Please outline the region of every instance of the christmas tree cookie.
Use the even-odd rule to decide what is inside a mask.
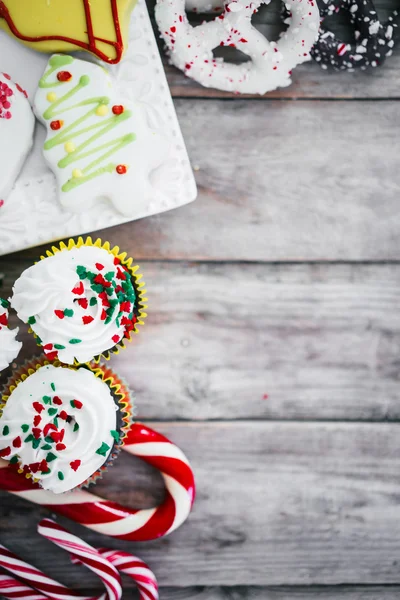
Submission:
[[[85,50],[92,53],[101,59],[109,63],[117,63],[121,60],[127,41],[130,16],[136,0],[28,0],[1,0],[0,5],[0,27],[28,46],[42,52],[69,52],[77,50]]]
[[[146,211],[146,206],[152,197],[151,172],[160,165],[167,151],[165,140],[149,128],[143,116],[141,107],[133,102],[125,101],[113,88],[110,77],[102,67],[65,55],[53,55],[39,84],[35,100],[34,110],[39,120],[46,126],[47,136],[44,146],[44,157],[57,178],[60,202],[68,212],[82,212],[93,207],[99,202],[109,201],[119,212],[128,217],[139,216]]]

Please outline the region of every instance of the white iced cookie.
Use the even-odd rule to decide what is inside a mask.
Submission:
[[[132,276],[112,253],[102,248],[91,246],[83,246],[79,248],[66,249],[44,259],[24,271],[14,285],[11,303],[21,320],[29,324],[50,361],[56,359],[68,364],[89,362],[95,357],[114,347],[135,328],[139,312],[138,303],[139,298]]]
[[[152,197],[150,177],[152,171],[161,164],[167,151],[166,141],[148,127],[139,105],[122,99],[114,89],[108,73],[100,66],[65,55],[54,55],[50,59],[45,72],[39,83],[35,99],[34,110],[39,120],[46,126],[47,135],[44,147],[44,157],[57,179],[60,201],[65,210],[72,212],[82,212],[95,206],[97,202],[107,200],[121,213],[127,217],[140,216]]]
[[[297,65],[310,59],[310,50],[317,38],[319,26],[319,11],[315,0],[289,0],[284,4],[291,15],[288,21],[289,26],[277,42],[270,42],[252,25],[251,18],[261,5],[270,1],[256,0],[249,2],[242,0],[225,0],[223,12],[212,21],[206,22],[196,27],[189,25],[185,10],[185,0],[157,0],[155,15],[159,29],[167,45],[172,63],[186,74],[204,86],[239,93],[262,94],[280,87],[288,86],[291,82],[291,71]],[[235,47],[247,55],[251,60],[240,65],[227,62],[220,58],[214,58],[212,50],[220,46]]]
[[[10,192],[32,146],[35,121],[26,93],[19,85],[13,83],[7,74],[0,72],[0,188],[0,202],[4,201]]]
[[[30,474],[37,479],[42,487],[57,494],[70,490],[82,484],[102,467],[110,454],[115,442],[120,440],[117,430],[117,408],[108,385],[85,367],[76,370],[48,365],[41,367],[26,379],[18,384],[7,399],[0,420],[0,457],[13,462],[18,462],[26,474]]]
[[[15,339],[19,329],[10,330],[8,326],[8,302],[0,297],[0,371],[1,371],[8,367],[10,364],[18,355],[23,344]]]

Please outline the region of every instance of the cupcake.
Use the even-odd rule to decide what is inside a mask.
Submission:
[[[71,239],[66,247],[62,242],[59,248],[54,247],[37,263],[24,271],[14,286],[11,304],[22,321],[28,323],[49,360],[56,360],[68,364],[87,363],[102,356],[108,359],[110,354],[124,347],[124,341],[130,338],[132,332],[137,332],[137,325],[143,323],[145,305],[144,284],[139,282],[138,267],[132,266],[132,259],[127,259],[125,254],[120,254],[118,246],[111,249],[108,243],[79,238],[77,244]]]
[[[23,344],[15,339],[19,329],[10,330],[8,326],[8,311],[9,303],[0,297],[0,371],[6,369],[9,365],[18,355]]]
[[[50,364],[43,359],[27,365],[14,375],[7,385],[3,400],[0,422],[0,457],[17,466],[22,474],[38,483],[44,489],[58,494],[95,481],[109,462],[115,458],[129,427],[132,413],[128,392],[108,368],[90,366],[72,367]]]

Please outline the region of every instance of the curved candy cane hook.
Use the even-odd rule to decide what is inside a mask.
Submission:
[[[136,584],[139,591],[140,600],[159,600],[158,584],[154,574],[146,563],[139,558],[125,552],[102,548],[98,548],[98,552],[115,566],[120,572],[129,576]],[[72,556],[72,562],[77,565],[80,561]]]
[[[122,589],[120,576],[118,571],[109,560],[88,544],[50,519],[43,519],[38,526],[38,532],[45,537],[71,554],[101,578],[107,592],[98,597],[85,597],[50,578],[38,569],[23,561],[11,551],[0,545],[0,566],[22,579],[22,584],[13,578],[8,577],[0,579],[0,591],[6,598],[27,598],[41,600],[48,598],[55,600],[120,600],[122,596]],[[17,586],[21,589],[18,593]]]
[[[157,468],[162,474],[166,487],[166,496],[164,502],[156,508],[143,510],[134,510],[106,500],[92,493],[81,490],[59,495],[46,491],[17,473],[14,469],[8,468],[9,462],[0,459],[0,488],[34,503],[47,507],[53,512],[63,515],[91,529],[109,536],[132,541],[145,541],[161,537],[170,533],[179,527],[187,518],[191,510],[195,497],[195,482],[193,472],[187,459],[181,450],[166,438],[143,424],[135,423],[129,430],[123,450],[140,458],[145,462]]]

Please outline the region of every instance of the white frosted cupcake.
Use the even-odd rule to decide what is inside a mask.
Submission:
[[[109,358],[110,353],[118,351],[130,337],[145,316],[144,289],[137,267],[132,266],[132,259],[126,259],[126,254],[120,254],[117,247],[111,249],[108,243],[102,244],[99,239],[93,244],[90,237],[84,242],[81,237],[76,245],[71,239],[68,245],[61,244],[59,249],[54,247],[36,264],[24,271],[14,285],[11,303],[21,320],[28,323],[49,360],[58,360],[67,364],[86,363],[101,356]]]
[[[121,446],[131,419],[132,409],[127,391],[110,370],[103,367],[70,367],[50,364],[39,360],[20,369],[7,384],[0,420],[0,457],[17,466],[22,474],[38,482],[43,489],[59,494],[93,481],[99,476],[109,460],[115,458],[117,451]]]
[[[10,330],[8,326],[8,319],[9,315],[8,311],[9,303],[0,297],[0,371],[5,370],[18,355],[23,344],[15,339],[19,329]]]

